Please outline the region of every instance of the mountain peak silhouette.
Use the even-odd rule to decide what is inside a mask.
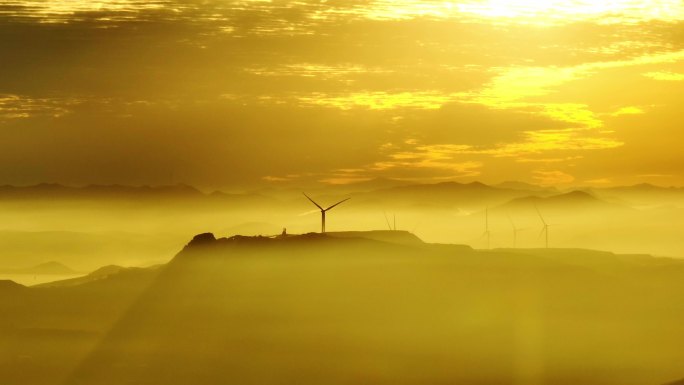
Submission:
[[[6,292],[11,293],[26,289],[28,289],[26,287],[11,280],[0,280],[0,293],[2,293]]]
[[[184,251],[198,250],[208,248],[218,248],[224,246],[233,246],[246,248],[267,246],[272,247],[307,246],[320,246],[359,245],[376,244],[399,245],[420,245],[425,243],[414,234],[407,231],[395,230],[376,230],[372,231],[347,231],[337,232],[296,234],[281,236],[253,236],[235,235],[218,239],[213,233],[204,233],[196,235],[185,247]]]
[[[73,275],[78,273],[78,272],[59,262],[53,261],[42,263],[34,266],[19,268],[6,268],[0,269],[0,272],[14,274],[35,274],[58,275]]]

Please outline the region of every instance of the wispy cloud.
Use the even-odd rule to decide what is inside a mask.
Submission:
[[[538,170],[533,172],[533,178],[538,184],[546,186],[554,186],[558,185],[569,184],[575,181],[575,177],[565,172],[558,170]]]
[[[523,112],[527,111],[563,122],[569,123],[578,128],[601,128],[604,123],[597,112],[591,110],[589,105],[572,100],[565,102],[550,102],[539,101],[539,98],[552,94],[562,85],[589,77],[600,71],[619,68],[645,66],[680,62],[684,60],[684,51],[669,52],[653,54],[622,60],[596,62],[567,67],[516,67],[499,69],[500,74],[480,90],[460,94],[460,99],[465,102],[484,105],[491,108],[517,110]],[[659,73],[655,77],[665,77],[670,79],[676,76]]]
[[[462,13],[467,13],[484,18],[503,20],[513,22],[549,25],[578,22],[615,23],[637,23],[652,20],[676,21],[684,18],[684,6],[679,0],[657,0],[653,1],[635,0],[616,0],[608,2],[601,2],[581,0],[511,1],[501,0],[467,1],[454,2],[456,8]]]
[[[99,0],[95,1],[79,0],[51,0],[47,1],[25,0],[6,0],[0,6],[0,16],[9,17],[20,20],[33,20],[40,23],[65,23],[82,20],[85,18],[103,22],[120,21],[132,21],[139,20],[145,11],[168,9],[174,10],[172,1],[160,0],[146,1],[140,0]]]
[[[427,169],[442,170],[451,172],[456,176],[462,177],[469,176],[476,176],[480,174],[479,168],[483,166],[481,162],[458,159],[458,155],[462,155],[464,151],[468,151],[469,146],[447,145],[440,145],[438,146],[418,146],[414,149],[410,151],[403,151],[390,154],[387,160],[379,161],[368,167],[372,170],[377,171],[385,171],[395,169]]]
[[[386,110],[402,108],[412,108],[430,110],[438,109],[452,100],[451,95],[445,94],[435,91],[407,91],[403,92],[359,92],[343,95],[333,95],[322,93],[315,93],[297,98],[301,104],[306,104],[338,108],[344,110],[349,110],[355,108],[365,108],[373,110]]]
[[[36,116],[45,116],[60,117],[70,112],[70,108],[80,102],[78,99],[69,98],[65,99],[36,98],[25,96],[9,94],[4,95],[0,94],[0,120],[17,119],[28,118]]]
[[[525,133],[525,140],[517,143],[504,144],[492,150],[486,152],[496,156],[508,156],[517,157],[523,155],[538,154],[546,152],[563,151],[576,151],[599,150],[621,147],[624,143],[617,140],[571,129],[566,129],[562,130],[550,130],[530,131]]]
[[[533,158],[532,156],[562,152],[572,152],[607,149],[619,147],[624,143],[606,138],[585,136],[573,130],[527,131],[524,142],[504,143],[491,146],[477,146],[453,144],[435,144],[431,145],[421,144],[414,141],[405,142],[399,146],[383,146],[380,151],[385,152],[384,159],[358,169],[333,171],[331,177],[323,179],[331,183],[350,183],[369,179],[377,175],[400,171],[401,177],[418,177],[421,172],[429,171],[447,173],[453,178],[467,178],[481,175],[485,157],[511,157],[522,163],[558,163],[581,159],[580,155],[550,158]],[[536,174],[536,178],[544,178],[550,184],[572,182],[567,175],[556,172],[540,172]],[[473,156],[483,160],[472,160]]]
[[[643,114],[646,112],[642,108],[634,106],[626,106],[628,107],[623,107],[612,113],[609,115],[615,117],[627,115],[638,115]]]
[[[619,0],[607,2],[600,2],[581,0],[514,1],[492,0],[461,0],[455,1],[419,0],[377,0],[364,2],[350,1],[327,2],[314,0],[294,1],[275,1],[253,0],[230,1],[212,0],[197,2],[189,2],[178,0],[99,0],[95,1],[77,0],[9,0],[0,5],[0,15],[17,19],[31,19],[45,23],[65,23],[88,19],[102,22],[150,20],[151,16],[170,19],[190,19],[215,22],[217,31],[240,34],[245,32],[240,23],[247,16],[254,22],[250,29],[251,34],[312,34],[314,26],[338,21],[363,20],[386,21],[429,20],[443,21],[460,20],[471,22],[549,26],[577,23],[616,24],[642,23],[654,20],[668,22],[684,20],[684,6],[679,0]]]
[[[654,72],[650,72],[643,74],[644,76],[655,80],[666,81],[684,81],[684,74],[680,73],[676,73],[664,71],[656,71]]]

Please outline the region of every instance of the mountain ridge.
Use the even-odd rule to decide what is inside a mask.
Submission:
[[[34,274],[43,275],[41,274],[50,275],[71,275],[78,274],[78,272],[59,262],[53,261],[49,261],[32,266],[19,268],[0,268],[0,273],[5,274],[21,274],[30,275]]]

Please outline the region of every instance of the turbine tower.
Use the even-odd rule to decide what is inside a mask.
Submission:
[[[393,226],[390,222],[386,212],[383,212],[385,217],[388,228],[391,231],[395,231],[397,230],[396,223],[396,214],[393,214]]]
[[[305,197],[307,197],[314,205],[320,209],[322,218],[322,222],[321,233],[326,233],[326,212],[330,210],[340,204],[350,199],[351,198],[347,198],[339,202],[338,202],[331,206],[324,209],[324,208],[317,203],[305,193],[303,193]]]
[[[483,235],[486,237],[487,241],[487,249],[490,249],[491,233],[489,229],[489,221],[488,206],[485,211],[485,231]]]
[[[525,230],[526,229],[521,229],[516,226],[510,215],[508,215],[509,222],[511,223],[513,230],[513,248],[517,248],[517,244],[518,234],[521,232]]]
[[[535,208],[543,224],[543,227],[540,233],[540,237],[545,234],[545,246],[548,250],[549,246],[549,229],[550,225],[546,222],[543,216],[537,206],[535,206]]]
[[[386,212],[383,212],[384,214],[385,219],[389,230],[391,231],[393,230],[388,218]]]

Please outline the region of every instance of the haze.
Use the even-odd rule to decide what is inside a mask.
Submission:
[[[0,0],[0,381],[3,385],[236,384],[253,385],[444,384],[544,385],[684,385],[684,301],[684,132],[684,4],[681,0],[549,1],[227,0]]]

